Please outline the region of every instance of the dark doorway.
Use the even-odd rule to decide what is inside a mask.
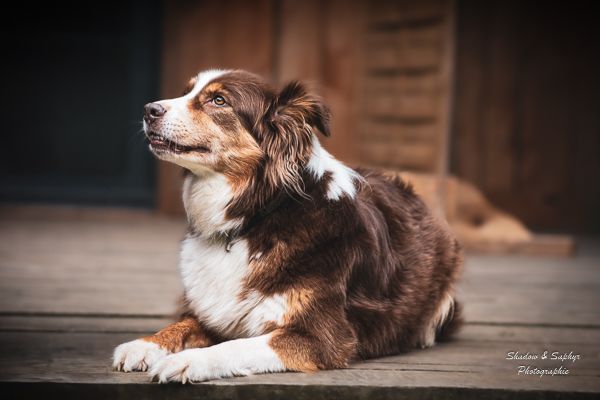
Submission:
[[[151,206],[154,199],[154,163],[146,148],[141,132],[141,111],[144,104],[158,97],[160,50],[160,3],[156,1],[123,1],[119,2],[75,2],[71,4],[43,3],[32,5],[23,2],[1,16],[3,45],[1,84],[2,134],[0,181],[0,195],[3,201],[27,201]]]

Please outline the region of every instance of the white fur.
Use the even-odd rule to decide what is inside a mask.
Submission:
[[[194,98],[208,83],[220,76],[231,71],[223,70],[209,70],[199,74],[193,89],[187,94],[181,97],[171,99],[163,100],[156,102],[166,108],[168,112],[162,117],[157,132],[167,139],[176,143],[185,144],[185,138],[182,142],[182,138],[193,136],[194,132],[197,128],[197,121],[193,121],[189,108],[190,100]],[[160,159],[174,163],[198,174],[204,170],[206,165],[211,165],[216,161],[215,156],[214,147],[210,153],[189,153],[179,154],[171,152],[163,152],[156,154]],[[204,128],[216,129],[216,125],[212,122],[208,121]],[[143,125],[144,132],[148,133],[148,125],[144,120]]]
[[[126,372],[135,371],[145,371],[153,365],[160,359],[168,355],[169,352],[161,348],[155,343],[150,342],[140,339],[124,343],[116,347],[113,354],[113,367],[118,370]]]
[[[207,348],[185,350],[162,359],[150,369],[151,376],[157,377],[160,384],[173,381],[182,383],[203,381],[212,379],[263,373],[285,371],[285,366],[269,345],[271,334],[256,337],[229,341]]]
[[[226,73],[231,72],[230,70],[213,69],[205,71],[199,73],[196,78],[196,82],[193,89],[185,97],[188,99],[195,97],[207,84],[218,77]]]
[[[425,327],[425,329],[421,336],[421,346],[424,348],[433,346],[435,343],[435,339],[437,331],[441,325],[447,318],[454,306],[454,299],[452,295],[447,292],[444,296],[437,309],[430,321]]]
[[[217,232],[225,232],[240,226],[242,221],[238,219],[230,220],[225,220],[225,210],[233,195],[231,188],[226,177],[222,174],[205,169],[206,170],[197,170],[195,174],[188,175],[184,181],[183,190],[183,200],[188,220],[201,235],[205,237],[211,236]]]
[[[321,179],[326,172],[330,173],[332,177],[327,192],[327,198],[331,200],[337,200],[346,195],[353,199],[356,191],[355,181],[360,180],[359,174],[336,159],[322,147],[316,136],[313,136],[312,146],[313,146],[311,157],[307,166],[308,170],[318,179]]]
[[[222,75],[231,71],[214,69],[212,70],[204,71],[197,75],[194,87],[190,92],[183,96],[176,98],[158,101],[157,103],[167,108],[170,111],[165,115],[164,119],[166,126],[170,123],[182,126],[185,122],[189,122],[189,111],[188,107],[189,101],[199,94],[208,83]]]
[[[231,189],[226,179],[222,174],[206,171],[199,175],[189,175],[184,182],[183,198],[189,222],[193,226],[195,233],[186,237],[182,243],[180,265],[182,279],[191,308],[199,319],[228,338],[248,337],[263,334],[265,325],[269,322],[281,324],[287,308],[287,302],[285,296],[277,295],[265,297],[256,292],[243,293],[245,280],[249,272],[249,260],[258,256],[249,254],[245,240],[236,241],[227,252],[225,243],[212,237],[215,232],[225,232],[239,226],[242,220],[225,220],[225,209],[232,197]]]
[[[246,241],[242,240],[235,243],[228,253],[222,243],[189,235],[182,244],[180,267],[183,282],[190,307],[201,321],[209,327],[218,331],[228,339],[255,336],[264,333],[265,325],[270,322],[281,324],[287,309],[287,301],[283,295],[263,296],[254,291],[243,295],[245,279],[249,271],[249,259]]]

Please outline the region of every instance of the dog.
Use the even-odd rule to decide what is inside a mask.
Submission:
[[[330,136],[328,107],[301,82],[290,82],[278,92],[254,74],[240,70],[211,70],[200,73],[190,81],[182,97],[147,104],[144,109],[143,128],[153,154],[160,159],[177,164],[186,170],[182,194],[189,227],[181,246],[180,268],[184,289],[184,307],[178,321],[151,336],[120,344],[113,353],[114,368],[121,371],[147,371],[158,382],[194,382],[251,374],[345,368],[353,360],[396,354],[447,339],[460,325],[460,308],[452,290],[462,267],[462,249],[444,221],[430,212],[424,203],[400,177],[371,169],[352,169],[336,159],[321,146],[318,135]]]

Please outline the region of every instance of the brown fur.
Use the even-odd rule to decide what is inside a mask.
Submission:
[[[242,230],[225,234],[238,234],[246,241],[251,259],[242,295],[256,291],[264,296],[285,295],[289,302],[283,324],[267,323],[264,330],[273,334],[270,344],[288,369],[300,371],[345,367],[350,360],[391,354],[433,344],[426,339],[430,328],[437,329],[438,338],[447,338],[458,326],[460,306],[455,301],[447,316],[440,307],[449,297],[462,265],[461,247],[444,222],[437,219],[414,192],[401,178],[369,169],[358,169],[362,181],[355,181],[356,193],[354,197],[344,196],[334,201],[327,199],[327,189],[334,177],[327,173],[318,180],[305,169],[312,153],[312,139],[315,134],[329,135],[327,108],[318,97],[309,94],[301,84],[294,82],[277,92],[254,75],[236,70],[219,77],[207,85],[190,106],[198,131],[194,140],[206,141],[216,134],[223,149],[215,169],[224,171],[236,193],[226,209],[226,218],[243,218]],[[194,337],[193,343],[200,346],[212,343],[202,334],[208,330],[189,319],[195,310],[189,309],[181,323],[158,333],[155,340],[177,349],[183,348],[185,338]],[[207,100],[217,92],[224,96],[231,107],[221,109],[205,106]],[[260,211],[271,204],[277,205],[266,214]]]
[[[178,352],[188,347],[205,347],[213,345],[217,342],[208,335],[206,331],[201,327],[197,319],[191,316],[186,316],[179,321],[172,324],[161,330],[154,335],[142,338],[143,340],[157,344],[162,348],[170,352]]]

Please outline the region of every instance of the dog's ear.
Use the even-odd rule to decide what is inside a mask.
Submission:
[[[309,93],[302,83],[295,81],[288,84],[271,98],[263,118],[264,123],[254,126],[259,142],[265,153],[264,173],[270,188],[279,188],[284,187],[290,192],[303,193],[303,184],[301,176],[301,172],[311,156],[314,133],[320,132],[324,135],[329,136],[329,111],[320,98]]]
[[[330,136],[329,122],[330,114],[328,107],[324,103],[321,98],[308,92],[305,86],[300,82],[296,81],[292,81],[283,88],[276,98],[273,119],[274,123],[280,122],[286,125],[295,124],[301,129],[305,123],[314,131],[315,129],[325,136]]]

